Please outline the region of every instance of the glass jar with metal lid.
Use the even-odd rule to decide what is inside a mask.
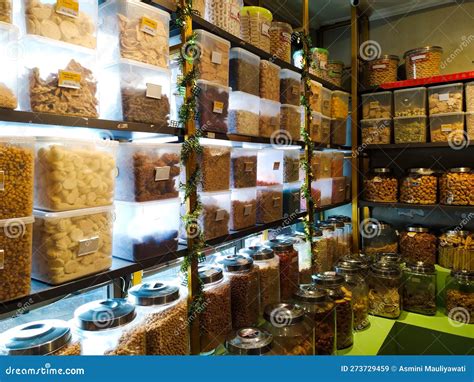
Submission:
[[[412,168],[402,180],[400,187],[400,201],[404,203],[417,204],[436,204],[437,200],[437,187],[438,180],[434,171],[427,168]]]
[[[397,81],[397,75],[398,65],[400,60],[398,56],[394,55],[386,54],[367,62],[367,78],[368,86],[377,86],[384,83],[393,82]]]
[[[10,355],[14,356],[21,355],[81,355],[81,346],[78,340],[74,336],[67,322],[60,320],[41,320],[20,325],[8,330],[0,335],[0,355]]]
[[[399,317],[402,308],[401,291],[401,282],[402,272],[400,268],[394,264],[380,262],[371,266],[368,279],[369,293],[369,313],[373,315],[388,318],[395,319]]]
[[[361,231],[363,251],[365,254],[374,258],[379,253],[398,253],[398,233],[396,229],[389,224],[381,221],[374,221],[370,219],[361,223]]]
[[[226,355],[270,355],[273,347],[273,336],[268,331],[254,327],[250,327],[248,328],[243,328],[238,330],[231,339],[227,340],[225,346],[227,351]]]
[[[306,314],[312,322],[314,330],[315,350],[315,355],[333,355],[336,351],[336,315],[335,304],[330,297],[326,290],[318,288],[314,285],[308,284],[301,285],[294,296],[294,300],[297,305],[303,308]]]
[[[299,282],[300,283],[311,283],[312,268],[311,249],[310,245],[306,240],[304,233],[300,232],[296,232],[291,235],[281,235],[277,236],[277,239],[287,241],[292,241],[295,249],[298,253]]]
[[[327,263],[328,257],[328,242],[327,237],[324,237],[323,232],[318,229],[313,229],[313,258],[314,258],[312,270],[312,274],[320,273],[330,269]]]
[[[83,355],[146,355],[146,336],[145,329],[140,325],[141,319],[137,314],[135,305],[124,299],[109,299],[90,302],[81,306],[75,310],[73,321],[74,329],[82,343]]]
[[[378,202],[398,202],[398,180],[395,176],[391,174],[391,168],[374,168],[366,177],[364,180],[364,196],[367,201]]]
[[[274,253],[272,249],[263,247],[250,247],[240,251],[239,253],[249,256],[254,260],[254,263],[257,267],[259,274],[259,296],[260,314],[263,315],[263,311],[266,306],[280,301],[280,279],[279,258]]]
[[[275,254],[279,258],[280,268],[280,301],[289,301],[292,297],[294,292],[297,290],[299,282],[298,253],[294,248],[293,243],[290,241],[278,240],[276,239],[265,242],[264,245],[272,248]]]
[[[254,326],[258,324],[259,310],[259,271],[254,265],[253,258],[240,254],[235,255],[229,255],[222,258],[219,262],[223,267],[226,277],[230,280],[231,296],[232,318],[232,327],[235,329]]]
[[[393,266],[398,268],[403,269],[404,264],[404,260],[400,254],[398,253],[378,253],[375,258],[375,263],[386,263]]]
[[[332,265],[336,256],[337,246],[337,238],[334,226],[330,224],[327,224],[323,222],[317,227],[322,233],[327,242],[327,247],[326,258],[321,261],[322,268],[322,272],[330,271],[332,269]]]
[[[366,278],[367,277],[369,273],[370,267],[373,263],[373,257],[365,255],[366,254],[360,253],[359,254],[355,254],[350,256],[347,256],[342,259],[343,262],[346,262],[352,264],[353,266],[361,268],[361,273],[364,278]]]
[[[289,23],[273,21],[269,30],[270,39],[271,41],[270,50],[270,54],[286,62],[291,63],[291,41],[293,30],[292,26]]]
[[[338,350],[344,349],[353,345],[353,322],[352,299],[352,295],[344,286],[345,281],[344,277],[333,272],[325,272],[313,276],[313,282],[317,288],[327,290],[329,295],[336,305],[336,344]]]
[[[408,226],[405,231],[401,232],[399,241],[400,253],[404,261],[408,263],[417,263],[419,260],[427,264],[436,264],[437,242],[437,238],[428,228],[419,226]]]
[[[435,76],[440,74],[440,69],[443,51],[442,47],[436,46],[427,46],[410,50],[404,53],[406,75],[407,79],[417,79]]]
[[[201,353],[208,354],[213,353],[216,348],[223,343],[232,330],[231,288],[229,280],[225,277],[222,269],[216,266],[200,265],[198,271],[200,280],[203,284],[203,295],[204,299],[203,306],[205,307],[200,314],[200,327],[201,339],[200,341]]]
[[[436,271],[434,265],[429,263],[424,263],[421,261],[407,265],[403,272],[403,290],[402,288],[403,309],[406,311],[427,315],[435,315],[437,310],[436,307]]]
[[[354,262],[341,261],[336,267],[336,273],[344,277],[345,281],[344,288],[352,294],[352,308],[354,315],[354,330],[362,330],[368,327],[370,324],[368,317],[368,286],[361,267]]]
[[[128,300],[136,306],[136,310],[142,320],[142,325],[145,329],[146,333],[146,355],[184,355],[189,354],[189,334],[187,322],[188,318],[187,299],[187,294],[185,289],[175,285],[158,282],[146,283],[135,286],[129,290]]]
[[[445,292],[446,294],[446,315],[452,320],[460,322],[464,324],[474,324],[474,272],[470,271],[452,271],[446,282]]]
[[[314,355],[313,332],[313,328],[311,324],[311,320],[306,316],[303,308],[291,303],[278,303],[266,307],[264,313],[265,322],[263,328],[272,334],[273,338],[273,353],[276,355]]]
[[[441,175],[440,182],[440,203],[448,205],[474,205],[474,173],[470,167],[460,167],[458,168],[453,168]]]
[[[438,254],[438,263],[443,267],[455,270],[465,270],[474,271],[474,233],[469,231],[463,230],[452,229],[444,231],[439,237]]]

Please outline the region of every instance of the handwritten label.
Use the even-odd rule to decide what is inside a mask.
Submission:
[[[249,205],[245,205],[244,208],[244,216],[248,216],[250,215],[252,211],[252,207],[253,207],[250,203]]]
[[[58,85],[59,87],[75,89],[80,89],[81,87],[81,73],[60,70],[58,74]]]
[[[57,0],[56,4],[56,8],[55,8],[57,13],[70,17],[77,18],[79,15],[79,2],[76,0]]]
[[[409,59],[413,62],[422,60],[426,59],[426,54],[422,54],[420,55],[413,56]]]
[[[224,103],[219,101],[214,101],[213,106],[213,112],[218,114],[222,114],[224,109]]]
[[[78,249],[77,256],[83,256],[87,255],[92,254],[98,251],[99,245],[99,238],[100,237],[96,236],[88,239],[79,240],[79,244]]]
[[[159,181],[168,180],[170,179],[170,166],[164,166],[162,167],[155,167],[155,181]]]
[[[214,51],[213,50],[211,57],[211,62],[215,64],[219,64],[219,66],[222,62],[222,54],[220,52]]]
[[[372,65],[371,69],[372,68],[374,70],[382,69],[386,69],[387,68],[387,64],[375,64],[377,65]]]
[[[225,214],[226,214],[226,210],[222,209],[221,209],[217,211],[216,214],[215,220],[216,222],[224,220]]]
[[[273,197],[273,207],[275,207],[275,208],[280,206],[280,199],[282,198],[278,197]]]
[[[146,86],[147,87],[146,92],[146,96],[147,98],[160,99],[162,98],[162,86],[160,85],[149,83],[147,83]]]
[[[450,97],[450,96],[449,92],[445,93],[442,93],[438,95],[439,101],[448,101]]]
[[[156,36],[158,29],[158,22],[145,16],[143,16],[141,20],[140,29],[143,32],[148,34],[152,36]]]
[[[211,132],[208,132],[207,135],[208,138],[214,139],[215,137],[215,133]]]
[[[276,171],[280,169],[280,162],[274,162],[273,166],[273,170]]]
[[[245,162],[244,165],[244,172],[252,172],[254,167],[253,164],[253,162]]]
[[[269,33],[270,25],[266,23],[263,23],[262,26],[261,30],[261,34],[268,37],[270,36]]]

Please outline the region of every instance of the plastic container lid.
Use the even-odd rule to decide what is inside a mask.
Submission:
[[[275,303],[266,306],[264,310],[264,319],[268,322],[275,326],[281,327],[285,327],[293,325],[303,321],[305,316],[304,310],[300,307],[294,304],[288,303]]]
[[[412,116],[406,116],[394,117],[393,120],[403,120],[416,119],[420,120],[421,119],[425,119],[426,121],[427,116],[425,115],[416,115]]]
[[[289,69],[282,69],[280,72],[280,79],[285,79],[289,78],[294,80],[297,81],[301,81],[301,74],[296,72]]]
[[[196,82],[197,85],[202,84],[207,86],[221,88],[226,90],[224,91],[230,92],[231,88],[227,86],[217,83],[202,79],[198,79]]]
[[[384,91],[382,92],[373,93],[367,94],[362,94],[362,98],[377,98],[378,96],[387,95],[392,95],[392,92],[390,91]]]
[[[428,91],[430,92],[434,90],[445,88],[455,87],[457,86],[462,88],[463,87],[463,83],[452,83],[448,84],[444,84],[442,85],[432,86],[428,87]],[[461,89],[460,89],[461,91],[463,90]]]
[[[135,305],[144,306],[161,305],[168,304],[179,299],[180,295],[179,287],[159,282],[153,283],[144,283],[134,287],[129,290],[129,298]]]
[[[262,15],[264,17],[270,22],[273,20],[273,16],[271,12],[268,10],[264,8],[255,6],[245,6],[240,9],[240,14],[241,16],[245,16],[247,14],[251,16],[258,16]]]
[[[391,173],[391,169],[389,168],[373,168],[371,171],[371,172],[376,173]]]
[[[103,8],[109,7],[111,5],[115,3],[129,3],[126,5],[132,5],[136,7],[142,7],[144,10],[144,12],[147,11],[151,12],[155,14],[160,14],[160,16],[166,17],[169,21],[171,17],[171,15],[167,12],[151,5],[144,3],[140,1],[130,0],[109,0],[99,5],[99,11]]]
[[[214,266],[204,265],[200,265],[198,269],[198,272],[200,280],[205,284],[210,284],[221,280],[224,278],[223,271],[221,268]]]
[[[72,337],[70,329],[65,321],[59,320],[41,320],[17,326],[9,330],[2,334],[1,339],[2,344],[5,350],[8,355],[45,355],[53,353],[69,343]]]
[[[312,284],[302,284],[294,294],[294,298],[299,301],[312,303],[325,302],[330,301],[328,293],[323,289],[317,288]]]
[[[76,326],[80,329],[87,331],[100,331],[123,326],[133,321],[136,317],[135,306],[126,300],[117,298],[118,299],[111,299],[95,301],[85,304],[78,308],[74,313],[74,319]]]
[[[260,355],[268,353],[272,348],[273,336],[268,332],[262,329],[250,327],[241,329],[238,330],[233,338],[226,341],[225,345],[227,350],[232,354],[239,355]]]
[[[405,58],[410,55],[415,54],[429,52],[435,52],[433,51],[439,52],[443,52],[443,48],[439,46],[425,46],[427,47],[422,47],[409,50],[405,52],[403,57]]]
[[[34,216],[39,218],[46,219],[59,219],[57,218],[65,219],[75,217],[85,216],[103,213],[109,213],[114,211],[114,205],[105,206],[72,210],[65,211],[59,212],[51,212],[40,210],[33,210]],[[120,203],[126,203],[125,201]],[[131,201],[127,203],[132,203]]]
[[[329,272],[320,273],[312,276],[313,283],[316,285],[324,287],[336,287],[341,286],[344,282],[345,280],[343,276],[337,274],[336,272],[328,271]]]
[[[230,48],[229,59],[240,58],[241,58],[240,55],[250,57],[252,60],[260,62],[260,57],[240,47]]]
[[[413,87],[415,88],[402,89],[398,90],[394,90],[394,94],[397,94],[409,92],[426,91],[426,87]]]
[[[380,60],[387,60],[387,59],[400,61],[400,59],[397,55],[385,54],[386,55],[381,55],[381,56],[372,60],[369,60],[369,62],[374,62]]]
[[[315,47],[310,49],[310,52],[314,52],[321,53],[329,55],[329,51],[327,50],[328,49]]]
[[[216,40],[226,45],[230,48],[231,45],[229,41],[225,39],[211,33],[205,30],[201,29],[197,29],[194,31],[196,34],[196,36],[202,35],[211,39]]]
[[[474,280],[474,271],[460,270],[462,271],[455,271],[453,270],[450,275],[461,281],[470,281]]]
[[[225,271],[229,272],[233,272],[246,271],[252,269],[253,265],[253,261],[252,258],[245,256],[241,254],[236,255],[229,255],[224,257],[224,258],[218,262],[223,265]]]

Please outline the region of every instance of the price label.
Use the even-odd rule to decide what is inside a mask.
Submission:
[[[220,65],[222,62],[222,54],[220,52],[214,51],[213,50],[211,57],[211,61],[212,63]]]
[[[226,210],[222,209],[221,209],[217,211],[216,214],[215,220],[216,222],[224,220],[225,214],[226,214]]]
[[[145,16],[143,16],[141,20],[141,25],[140,30],[143,32],[148,34],[152,36],[156,36],[158,29],[158,22]]]
[[[292,193],[292,195],[294,202],[298,202],[300,199],[300,194],[299,192],[296,192]]]
[[[249,205],[245,205],[244,208],[244,216],[248,216],[250,215],[252,211],[252,207],[253,207],[250,203]]]
[[[270,25],[266,23],[263,23],[261,29],[261,34],[268,37],[270,36],[269,33]]]
[[[162,167],[155,167],[155,181],[159,181],[168,180],[170,179],[170,166],[164,166]]]
[[[439,101],[448,101],[450,97],[450,93],[448,92],[446,93],[442,93],[438,95]]]
[[[280,169],[280,162],[274,162],[273,166],[273,170],[276,171]]]
[[[441,131],[444,132],[448,133],[452,131],[453,129],[451,125],[449,124],[442,124],[441,127]]]
[[[372,65],[372,70],[376,70],[385,69],[387,68],[387,64],[375,64],[377,65]]]
[[[215,133],[211,132],[208,132],[207,135],[208,138],[213,139],[215,138]]]
[[[275,207],[275,208],[280,206],[280,202],[281,198],[279,197],[273,197],[273,207]]]
[[[420,61],[426,59],[426,54],[424,54],[420,55],[413,56],[409,59],[413,62]]]
[[[70,17],[77,18],[79,15],[79,2],[76,0],[57,0],[56,4],[56,8],[55,8],[57,13]]]
[[[147,83],[146,86],[147,87],[146,92],[146,97],[156,99],[161,99],[162,97],[162,86],[160,85],[149,83]]]
[[[244,165],[244,172],[252,172],[254,167],[253,164],[253,162],[245,162]]]
[[[213,112],[218,114],[222,114],[224,109],[224,103],[219,101],[214,101],[213,106]]]
[[[416,232],[409,232],[408,231],[407,236],[412,238],[416,236]]]
[[[83,256],[87,255],[92,254],[98,251],[99,245],[99,238],[100,237],[96,236],[88,239],[79,240],[79,244],[78,249],[77,256]]]
[[[75,89],[80,89],[81,87],[81,73],[60,70],[58,74],[58,85],[59,87]]]

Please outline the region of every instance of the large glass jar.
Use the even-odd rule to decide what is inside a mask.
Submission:
[[[238,329],[257,325],[259,312],[259,281],[258,277],[259,273],[258,269],[254,266],[252,258],[240,254],[235,255],[229,255],[220,260],[225,272],[225,274],[230,281],[231,293],[232,319],[232,328]]]
[[[369,273],[370,268],[373,263],[373,258],[364,254],[360,253],[361,254],[356,254],[343,258],[342,261],[348,263],[352,264],[355,267],[359,267],[360,269],[361,274],[366,280]]]
[[[435,76],[440,74],[441,63],[442,59],[443,49],[438,46],[425,46],[427,47],[418,48],[410,50],[404,53],[406,76],[407,79],[417,79]]]
[[[400,253],[406,263],[414,263],[421,261],[427,264],[436,264],[437,243],[437,239],[435,235],[431,233],[429,229],[425,227],[415,226],[410,226],[403,232],[401,232],[399,241]]]
[[[222,269],[218,267],[204,265],[199,267],[199,277],[204,286],[203,293],[204,300],[203,304],[204,308],[200,315],[200,329],[201,337],[200,344],[202,353],[211,355],[218,346],[224,342],[227,336],[232,330],[231,288],[229,280],[225,277]]]
[[[295,249],[298,253],[299,282],[299,284],[304,284],[311,283],[312,270],[312,266],[311,249],[309,244],[306,240],[305,234],[301,232],[297,232],[291,235],[281,235],[277,236],[277,239],[292,242]]]
[[[400,268],[392,264],[379,262],[373,265],[370,270],[368,279],[369,291],[369,313],[373,315],[393,319],[397,319],[400,315],[402,307],[402,303],[400,290],[401,286],[401,279],[402,273]]]
[[[316,286],[318,288],[327,290],[329,295],[336,305],[336,336],[337,350],[348,348],[353,345],[353,321],[352,298],[351,294],[344,286],[345,281],[344,277],[333,272],[325,272],[313,276],[313,282]]]
[[[392,266],[397,267],[401,270],[403,270],[405,264],[404,263],[402,256],[398,253],[378,253],[375,258],[375,263],[386,263]]]
[[[420,261],[415,263],[407,265],[403,272],[403,309],[406,311],[427,315],[436,315],[436,271],[433,264],[427,264]]]
[[[366,66],[368,86],[377,86],[387,82],[393,82],[397,81],[397,72],[399,60],[399,57],[395,55],[387,55],[382,55],[374,60],[368,61]]]
[[[374,168],[367,176],[364,180],[364,184],[365,200],[373,202],[398,202],[398,178],[391,174],[391,168]]]
[[[327,72],[328,66],[329,52],[327,49],[314,47],[311,50],[312,61],[310,67],[310,73],[322,79],[327,79]]]
[[[440,179],[440,203],[450,205],[474,205],[474,173],[471,168],[465,167],[458,168],[453,168],[443,174]]]
[[[146,334],[138,316],[134,305],[124,299],[108,299],[104,300],[94,301],[83,305],[75,310],[73,322],[77,334],[82,345],[83,355],[146,355]]]
[[[314,260],[312,268],[312,274],[320,273],[329,270],[329,267],[327,263],[328,253],[328,242],[327,238],[323,236],[323,232],[316,228],[313,232],[313,252],[312,256]]]
[[[344,288],[350,292],[352,296],[352,307],[354,315],[354,330],[362,330],[368,327],[370,324],[368,317],[368,286],[362,272],[362,268],[353,262],[349,262],[341,261],[336,267],[336,273],[343,276],[345,280]]]
[[[19,355],[52,355],[56,356],[67,355],[73,355],[77,356],[81,355],[81,345],[73,335],[67,322],[60,320],[41,320],[27,323],[17,326],[3,333],[0,337],[0,355],[18,356]]]
[[[295,303],[303,308],[306,314],[311,319],[314,329],[315,355],[333,355],[336,351],[336,315],[335,304],[329,296],[326,290],[317,288],[313,285],[304,284],[300,286],[294,297]]]
[[[270,54],[271,41],[269,32],[273,18],[273,16],[271,12],[265,8],[253,6],[248,6],[240,8],[241,30],[241,36],[244,41]]]
[[[328,219],[327,223],[333,225],[336,238],[336,249],[334,258],[331,265],[331,269],[338,263],[341,258],[349,254],[349,250],[348,245],[346,239],[346,235],[344,225],[344,223],[336,218],[332,219]]]
[[[296,305],[289,303],[278,303],[266,307],[264,313],[265,324],[262,327],[273,335],[273,353],[276,355],[314,355],[313,330],[310,319],[306,317],[303,309]]]
[[[417,204],[436,204],[437,200],[437,178],[433,170],[426,168],[411,168],[409,172],[403,179],[400,186],[400,201],[404,203]]]
[[[226,355],[270,355],[273,347],[273,336],[268,331],[253,327],[240,329],[238,330],[231,339],[227,340],[225,345],[226,349]]]
[[[270,52],[273,57],[276,57],[288,63],[291,63],[291,42],[293,30],[292,26],[288,23],[280,22],[273,21],[269,30],[270,40]]]
[[[337,244],[337,238],[334,226],[329,224],[320,224],[318,228],[320,229],[323,235],[327,242],[326,260],[322,259],[321,265],[323,269],[322,268],[322,272],[325,272],[331,270],[336,256]]]
[[[146,333],[146,355],[184,355],[189,354],[189,336],[188,323],[187,294],[176,285],[162,283],[160,282],[154,282],[152,283],[144,283],[134,287],[129,290],[129,301],[136,306],[137,313],[141,316],[142,324]]]
[[[467,270],[474,271],[474,233],[463,230],[459,231],[455,229],[443,232],[439,238],[438,255],[438,263],[443,267],[455,270]]]
[[[370,221],[364,224],[361,230],[362,232],[362,238],[363,250],[365,254],[373,257],[379,253],[394,253],[398,252],[398,232],[389,223]]]
[[[470,271],[461,271],[455,272],[453,271],[447,280],[445,289],[446,295],[446,314],[451,320],[458,321],[465,324],[474,324],[474,272]]]

